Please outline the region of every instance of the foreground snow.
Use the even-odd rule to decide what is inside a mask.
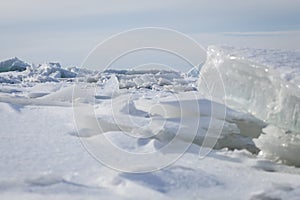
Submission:
[[[155,198],[168,199],[192,199],[196,198],[211,199],[229,198],[234,199],[248,199],[257,197],[257,199],[270,198],[297,199],[300,194],[300,169],[274,163],[252,154],[244,150],[229,151],[225,149],[220,151],[214,150],[205,159],[200,159],[198,154],[199,148],[194,146],[180,159],[174,164],[160,171],[143,174],[132,174],[116,172],[102,165],[91,157],[82,146],[74,132],[71,107],[43,106],[19,106],[12,104],[0,103],[1,113],[7,113],[0,116],[1,121],[6,123],[1,124],[1,160],[0,165],[1,169],[0,192],[1,199],[37,199],[42,197],[47,199],[79,199],[83,198],[90,199],[114,199],[118,198],[127,199],[140,198],[151,199]]]
[[[298,125],[298,121],[290,126],[291,131],[288,135],[286,126],[281,126],[281,121],[266,120],[254,111],[251,115],[235,104],[229,104],[232,109],[204,98],[197,90],[197,72],[188,75],[177,72],[152,70],[140,71],[107,71],[103,73],[90,71],[80,71],[76,68],[64,69],[57,63],[52,63],[29,68],[22,72],[6,72],[0,74],[1,85],[0,90],[0,119],[1,123],[0,134],[0,199],[7,199],[167,199],[298,199],[300,194],[300,169],[294,166],[300,162],[295,152],[299,152],[298,136],[290,137]],[[183,125],[181,130],[183,134],[177,139],[181,142],[191,141],[193,126],[200,119],[200,124],[192,144],[185,154],[173,164],[155,172],[135,174],[116,171],[101,164],[90,155],[82,143],[98,140],[99,133],[85,128],[77,133],[73,117],[73,79],[74,75],[79,75],[80,83],[85,86],[83,91],[93,90],[97,85],[96,93],[92,92],[92,99],[75,98],[81,104],[93,104],[97,121],[102,127],[103,134],[118,147],[130,152],[146,153],[158,150],[172,139],[179,124]],[[238,50],[229,48],[221,51],[229,51],[233,54],[241,53],[249,54],[262,63],[268,62],[256,55],[254,50]],[[209,151],[209,142],[215,142],[214,149],[203,159],[199,157],[200,146]],[[282,78],[294,76],[288,80],[293,84],[298,84],[297,67],[293,66],[293,71]],[[140,136],[151,136],[143,140],[127,136],[124,132]],[[298,61],[292,53],[282,52],[285,56],[290,56],[294,63]],[[178,149],[174,148],[167,153],[180,156]],[[220,134],[206,134],[208,128]],[[83,116],[82,120],[89,119],[90,116]],[[164,122],[162,129],[156,129]],[[179,102],[182,110],[177,110]],[[212,112],[212,106],[218,112]],[[110,158],[116,156],[108,153]],[[279,62],[271,59],[275,64]],[[112,101],[115,107],[111,108]],[[291,109],[297,109],[296,105]],[[224,116],[222,110],[226,111]]]

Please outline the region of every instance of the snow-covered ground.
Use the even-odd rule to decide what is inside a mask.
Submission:
[[[299,125],[300,52],[294,51],[224,47],[210,47],[207,60],[200,72],[201,77],[206,77],[205,88],[198,71],[194,70],[187,74],[173,71],[155,70],[110,70],[101,72],[71,68],[64,69],[57,63],[53,63],[31,66],[15,58],[1,65],[0,74],[0,153],[0,199],[193,199],[300,199],[300,158]],[[159,170],[145,173],[126,173],[108,167],[97,160],[97,150],[104,150],[92,145],[103,135],[119,149],[134,153],[145,153],[158,152],[158,156],[180,158],[173,163]],[[207,93],[207,88],[216,87],[213,82],[220,78],[213,72],[218,68],[224,83],[227,104],[223,105],[222,93]],[[131,165],[114,153],[105,151],[109,158],[119,159],[121,170]],[[162,148],[175,138],[177,142],[165,152]],[[180,143],[191,143],[190,147],[182,154]],[[144,165],[135,165],[137,171],[147,171],[146,159]],[[101,128],[101,134],[94,126],[92,116]],[[83,107],[89,109],[92,104],[93,114],[86,110],[75,109]],[[202,158],[201,151],[210,153]],[[161,163],[151,163],[156,167]]]

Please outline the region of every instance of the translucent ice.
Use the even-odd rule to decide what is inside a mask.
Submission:
[[[295,82],[295,79],[286,79],[280,76],[282,75],[280,70],[271,66],[257,64],[248,60],[225,54],[222,50],[212,47],[208,51],[208,58],[200,73],[199,85],[199,91],[208,98],[210,98],[210,94],[206,90],[212,91],[212,89],[217,90],[221,90],[221,87],[215,87],[216,82],[222,82],[225,90],[225,95],[221,92],[214,92],[213,101],[222,102],[225,98],[227,106],[228,106],[234,109],[247,112],[268,123],[274,124],[279,127],[296,132],[299,132],[300,128],[300,89],[299,87],[300,83]]]
[[[206,97],[218,102],[226,101],[226,105],[236,110],[251,114],[269,124],[263,131],[259,138],[254,140],[255,144],[261,151],[261,155],[279,161],[290,164],[299,166],[300,162],[298,154],[300,149],[300,142],[299,138],[300,130],[300,83],[299,79],[300,69],[295,63],[287,63],[292,66],[280,65],[266,62],[267,59],[261,59],[265,65],[256,63],[244,58],[234,55],[225,53],[223,49],[212,47],[208,49],[208,57],[207,61],[201,70],[198,86],[200,92]],[[259,55],[252,53],[254,59]],[[270,56],[274,56],[273,51]],[[287,57],[290,55],[285,52]],[[221,90],[225,91],[225,95]]]

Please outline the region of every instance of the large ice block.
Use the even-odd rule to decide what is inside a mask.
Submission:
[[[300,133],[300,83],[292,73],[288,74],[288,68],[282,69],[268,65],[258,64],[243,58],[228,55],[221,49],[214,47],[209,47],[207,60],[200,72],[200,76],[198,84],[198,88],[200,93],[208,98],[218,102],[222,102],[226,101],[227,106],[236,110],[250,113],[256,117],[266,122],[289,131]],[[225,88],[225,96],[221,90]],[[282,76],[283,70],[286,74]]]

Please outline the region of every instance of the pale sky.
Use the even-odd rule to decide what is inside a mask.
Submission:
[[[184,33],[196,39],[202,45],[223,44],[264,48],[300,49],[300,0],[254,0],[250,1],[232,0],[157,0],[146,1],[140,0],[79,0],[75,1],[53,0],[11,0],[7,1],[1,0],[0,5],[0,28],[1,32],[0,43],[0,60],[16,56],[26,61],[37,63],[45,61],[58,61],[65,65],[80,65],[91,49],[109,36],[128,29],[153,26],[170,28]]]

